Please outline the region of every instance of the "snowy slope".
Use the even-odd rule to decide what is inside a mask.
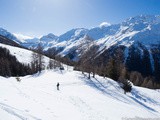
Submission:
[[[17,60],[22,63],[26,64],[30,64],[32,60],[32,51],[20,48],[7,45],[1,44],[0,42],[0,47],[2,47],[8,49],[12,55],[16,56]],[[49,58],[44,56],[44,60],[46,65],[48,64],[49,60]]]
[[[21,77],[22,82],[17,82],[15,78],[6,78],[0,77],[0,85],[1,83],[0,92],[0,120],[120,120],[123,118],[135,118],[137,117],[150,119],[153,118],[160,118],[160,100],[159,102],[160,93],[159,91],[146,89],[145,88],[133,87],[133,92],[126,95],[124,95],[123,91],[118,84],[110,79],[105,79],[96,75],[96,79],[92,78],[91,80],[86,79],[80,72],[76,72],[71,70],[67,71],[62,71],[64,72],[56,71],[45,71],[38,75],[38,74],[31,76]],[[60,82],[60,91],[56,91],[56,86],[57,82]]]

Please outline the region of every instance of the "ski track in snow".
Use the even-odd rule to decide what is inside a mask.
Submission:
[[[16,119],[24,120],[28,120],[28,118],[31,119],[38,120],[42,120],[31,115],[24,113],[29,111],[25,111],[25,112],[12,107],[3,103],[0,103],[0,108],[7,112],[8,113],[16,117],[18,118]],[[25,118],[25,116],[26,116],[26,117]]]

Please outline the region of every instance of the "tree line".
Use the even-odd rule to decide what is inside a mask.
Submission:
[[[0,47],[0,52],[1,50],[0,55],[0,76],[8,77],[13,76],[24,76],[30,74],[32,74],[30,65],[28,63],[27,65],[19,62],[16,58],[16,57],[10,54],[9,50],[8,50],[5,48]]]
[[[150,56],[148,51],[142,46],[140,47],[143,47],[143,55],[141,55],[139,49],[138,49],[133,46],[130,47],[128,52],[129,52],[127,59],[125,57],[125,51],[124,53],[125,48],[124,46],[114,47],[111,48],[107,50],[99,56],[96,56],[99,54],[96,54],[98,49],[98,46],[91,46],[88,50],[80,59],[75,65],[75,70],[79,70],[83,72],[87,72],[88,73],[88,77],[90,80],[91,74],[93,78],[94,77],[96,73],[97,74],[104,77],[108,77],[120,83],[122,83],[126,84],[129,79],[134,85],[153,89],[157,89],[160,88],[160,83],[159,79],[160,73],[160,64],[160,60],[159,58],[155,52],[156,55],[153,56],[154,64],[154,70],[151,64]],[[130,85],[129,82],[128,85]]]
[[[32,50],[32,52],[31,59],[32,59],[30,64],[24,64],[19,62],[15,56],[11,55],[9,50],[5,48],[0,47],[0,76],[8,77],[15,76],[21,76],[30,75],[34,74],[38,72],[40,73],[42,70],[47,69],[54,69],[58,68],[58,69],[63,67],[61,62],[59,60],[60,60],[58,56],[56,58],[57,60],[55,60],[51,58],[49,59],[48,63],[45,63],[44,52],[43,48],[41,44],[39,44],[36,49]]]
[[[32,56],[31,67],[32,73],[36,73],[39,72],[39,74],[42,70],[49,69],[58,69],[63,67],[60,57],[61,56],[55,56],[54,57],[53,52],[50,52],[46,54],[46,52],[44,52],[44,49],[41,43],[39,43],[37,47],[38,48],[33,49]],[[45,61],[45,55],[49,57],[50,58],[47,64]]]

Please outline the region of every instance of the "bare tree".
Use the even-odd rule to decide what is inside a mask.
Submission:
[[[44,68],[44,62],[43,49],[42,45],[39,43],[37,47],[33,53],[32,54],[32,61],[31,66],[32,64],[32,70],[36,72],[41,72]]]
[[[81,59],[81,64],[80,62],[81,65],[80,66],[83,74],[84,71],[88,73],[88,77],[90,80],[91,73],[93,73],[93,76],[94,78],[97,70],[95,69],[97,68],[95,64],[95,60],[97,49],[98,48],[94,45],[93,45],[87,49],[89,50],[84,54],[83,55]]]
[[[33,73],[38,72],[38,54],[37,53],[33,51],[32,54],[32,60],[31,65],[32,71]]]
[[[54,67],[54,61],[55,60],[51,59],[49,61],[48,67],[49,69],[53,69]]]
[[[144,79],[142,75],[141,74],[141,73],[134,71],[135,72],[131,72],[130,76],[130,80],[135,84],[133,85],[141,86],[143,82],[143,78]]]

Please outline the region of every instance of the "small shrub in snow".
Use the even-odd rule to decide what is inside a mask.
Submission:
[[[127,80],[124,82],[123,83],[122,89],[123,87],[124,90],[125,95],[126,93],[127,92],[131,92],[132,88],[131,82]]]
[[[20,82],[22,80],[18,77],[16,77],[17,82]]]
[[[64,70],[64,67],[60,67],[60,70]]]

